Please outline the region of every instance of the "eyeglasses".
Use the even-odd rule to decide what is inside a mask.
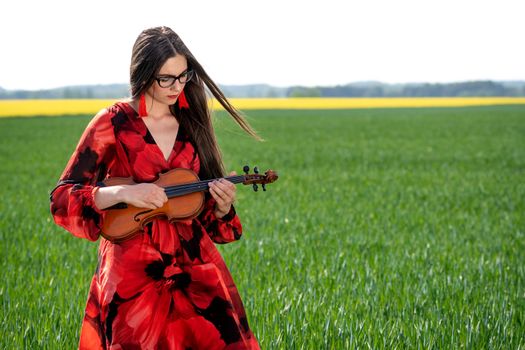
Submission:
[[[189,80],[190,81],[194,74],[194,70],[186,70],[186,71],[179,75],[180,76],[166,75],[161,75],[156,77],[155,79],[161,88],[168,88],[173,86],[177,80],[182,84],[186,84]]]

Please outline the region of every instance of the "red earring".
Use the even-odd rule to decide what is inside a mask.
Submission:
[[[139,106],[139,117],[145,117],[148,115],[146,105],[145,97],[145,93],[143,93],[140,95]]]
[[[179,107],[179,109],[189,109],[189,105],[187,101],[186,97],[184,93],[184,90],[182,90],[178,97]]]

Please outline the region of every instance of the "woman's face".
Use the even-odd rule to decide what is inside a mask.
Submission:
[[[148,88],[147,94],[157,101],[164,104],[171,105],[177,101],[179,95],[184,88],[185,84],[180,83],[179,79],[173,79],[174,77],[178,77],[184,74],[188,69],[186,57],[179,54],[170,58],[162,65],[156,78],[160,79],[162,86],[166,86],[174,81],[173,85],[166,87],[161,87],[156,79],[149,89]]]

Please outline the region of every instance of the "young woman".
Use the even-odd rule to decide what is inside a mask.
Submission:
[[[153,183],[161,174],[175,168],[192,169],[202,180],[224,177],[223,165],[214,134],[205,92],[205,85],[241,127],[252,136],[258,136],[232,106],[178,36],[166,26],[144,30],[136,40],[133,50],[130,70],[131,100],[119,102],[97,114],[86,128],[56,187],[51,194],[51,209],[55,222],[76,236],[93,241],[99,239],[107,208],[122,202],[141,208],[160,208],[167,200],[164,190]],[[228,243],[240,238],[242,230],[239,219],[234,210],[235,186],[227,180],[211,181],[203,210],[197,218],[181,222],[170,222],[163,218],[156,218],[130,239],[116,244],[101,237],[97,269],[92,281],[82,327],[79,349],[259,349],[257,342],[249,327],[240,297],[229,272],[214,243]],[[132,177],[137,185],[104,186],[101,181],[108,177]]]

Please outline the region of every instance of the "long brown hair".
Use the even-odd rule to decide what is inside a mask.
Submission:
[[[146,29],[138,37],[133,47],[130,69],[130,81],[132,98],[137,99],[155,82],[155,78],[163,64],[170,58],[180,54],[186,57],[188,68],[194,70],[194,77],[183,88],[190,107],[189,109],[178,109],[178,101],[170,107],[171,113],[176,116],[181,127],[189,136],[198,153],[201,165],[199,175],[202,179],[210,179],[224,176],[224,168],[220,151],[214,134],[210,111],[207,101],[205,86],[225,109],[241,128],[256,139],[260,138],[238,110],[232,106],[223,93],[206,72],[177,34],[168,27],[163,26]]]

